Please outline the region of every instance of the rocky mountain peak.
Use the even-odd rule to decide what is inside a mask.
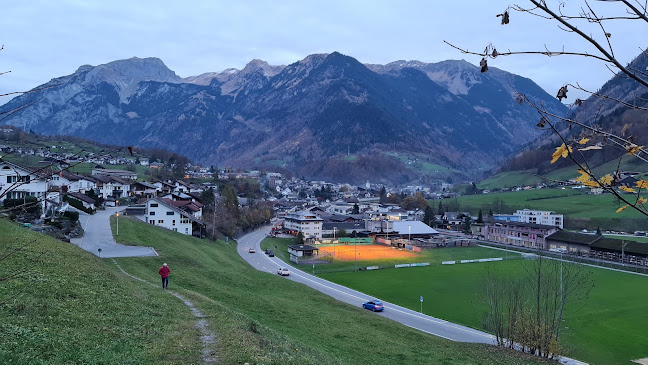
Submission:
[[[160,82],[177,83],[183,80],[171,70],[158,58],[142,58],[134,57],[129,59],[114,61],[96,66],[92,66],[86,65],[82,66],[76,71],[75,75],[84,75],[80,81],[82,85],[92,85],[102,82],[106,82],[115,86],[120,97],[120,101],[125,103],[130,96],[135,92],[139,83],[145,81],[153,81]]]

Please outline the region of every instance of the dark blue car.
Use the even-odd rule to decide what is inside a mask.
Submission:
[[[366,309],[374,311],[374,312],[379,311],[383,311],[384,309],[382,302],[378,301],[370,301],[363,304],[363,308]]]

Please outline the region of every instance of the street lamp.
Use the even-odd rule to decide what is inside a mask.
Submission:
[[[624,250],[625,246],[630,242],[622,241],[622,242],[622,265],[625,266],[624,259]]]
[[[119,226],[118,221],[119,223],[118,217],[119,219],[119,213],[116,213],[116,235],[119,235]]]

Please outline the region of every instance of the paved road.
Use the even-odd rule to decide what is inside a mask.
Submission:
[[[423,314],[388,302],[383,301],[386,311],[374,314],[391,319],[410,327],[436,336],[455,341],[464,342],[495,344],[495,337],[490,334],[471,328]],[[238,241],[237,251],[249,264],[258,270],[267,272],[276,275],[278,267],[287,267],[286,263],[276,257],[269,257],[261,251],[260,244],[269,231],[269,227],[265,227],[241,237]],[[363,303],[373,298],[366,294],[317,277],[290,266],[291,274],[287,279],[304,284],[345,303],[361,307]],[[582,365],[586,363],[564,357],[560,359],[560,363],[572,365]],[[256,253],[249,253],[248,248],[255,248]]]
[[[79,217],[84,229],[84,236],[80,238],[72,239],[71,242],[83,249],[103,258],[127,257],[158,256],[156,251],[151,247],[129,246],[118,244],[114,240],[110,226],[109,217],[123,208],[110,207],[105,210],[98,210],[93,216],[82,212]],[[100,255],[98,249],[102,249]]]
[[[383,316],[411,327],[437,336],[456,341],[495,344],[494,336],[474,329],[433,317],[390,303],[383,301],[386,309],[383,313],[377,311],[376,315]],[[368,295],[314,276],[295,268],[291,268],[291,274],[288,279],[305,284],[340,301],[356,306],[361,307],[363,303],[373,298]],[[246,235],[238,239],[238,253],[256,269],[268,272],[276,275],[277,269],[282,266],[287,266],[283,261],[275,257],[271,258],[264,254],[260,248],[260,243],[268,232],[268,228],[263,228]],[[253,254],[248,252],[249,247],[254,247],[257,252]]]

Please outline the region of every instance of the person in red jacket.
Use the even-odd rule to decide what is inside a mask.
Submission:
[[[161,268],[160,268],[158,273],[161,276],[163,289],[169,288],[168,287],[168,279],[170,272],[170,270],[167,264],[168,263],[164,263]]]

